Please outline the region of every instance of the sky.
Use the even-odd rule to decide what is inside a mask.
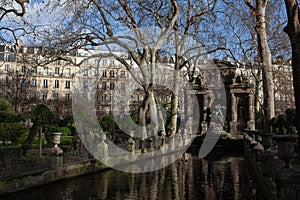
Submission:
[[[55,5],[56,0],[31,0],[29,5],[28,3],[27,6],[27,12],[24,17],[24,21],[28,22],[30,24],[34,24],[36,30],[42,31],[45,29],[49,30],[49,27],[60,27],[63,22],[63,18],[62,16],[66,14],[66,11],[61,7],[55,6],[54,10],[48,10],[43,7],[48,4],[53,5]],[[26,37],[21,37],[22,41],[23,39],[23,44],[28,45],[32,44],[33,42],[36,38],[31,38],[31,40]],[[13,15],[9,15],[10,20],[20,21],[20,17],[17,17]],[[227,35],[226,41],[233,40],[233,42],[235,38],[228,35]],[[283,19],[285,18],[284,11],[285,11],[283,8],[283,12],[279,14]],[[1,21],[1,24],[8,25],[7,21]],[[223,35],[225,31],[225,29],[224,31],[223,29],[218,32]],[[240,50],[240,46],[238,46],[235,49],[236,52]],[[237,27],[235,27],[237,31],[242,31]],[[60,3],[62,3],[66,0],[59,0]],[[234,46],[233,48],[232,44],[230,48],[234,49]],[[9,25],[14,24],[14,22],[13,22]],[[230,33],[233,30],[229,30]],[[217,9],[219,9],[218,6]]]

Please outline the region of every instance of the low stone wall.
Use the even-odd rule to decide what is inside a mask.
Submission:
[[[256,188],[257,194],[260,198],[268,200],[272,200],[277,199],[277,193],[276,189],[272,183],[268,178],[264,176],[261,169],[258,165],[259,163],[258,164],[255,160],[255,156],[251,151],[251,150],[247,144],[247,142],[245,142],[245,146],[244,153],[245,160],[248,168],[248,170],[255,184]]]
[[[245,158],[250,173],[257,189],[257,194],[261,199],[280,200],[300,200],[300,169],[291,165],[290,161],[298,159],[294,151],[294,146],[296,142],[297,136],[293,135],[278,135],[274,136],[271,134],[267,134],[257,131],[247,130],[244,135]]]
[[[3,179],[0,179],[0,196],[11,193],[34,187],[39,186],[60,180],[67,179],[78,176],[99,171],[101,170],[110,169],[98,161],[93,159],[85,161],[80,163],[67,165],[62,165],[63,161],[63,157],[52,157],[52,163],[51,170],[39,171],[34,172],[20,175]]]

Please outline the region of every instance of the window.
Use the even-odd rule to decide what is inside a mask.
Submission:
[[[31,85],[32,87],[36,87],[37,85],[37,80],[36,79],[32,79],[32,84]]]
[[[106,82],[104,82],[106,81],[102,82],[102,89],[106,89]]]
[[[20,83],[21,87],[25,87],[26,82],[25,78],[22,78],[20,81]]]
[[[34,101],[36,101],[36,92],[32,92],[31,95],[31,99]]]
[[[84,69],[83,74],[83,76],[88,76],[88,69]]]
[[[114,70],[111,70],[110,73],[110,77],[114,77],[114,72],[115,74]]]
[[[24,66],[21,67],[21,72],[24,73],[26,73],[26,67]]]
[[[54,100],[58,100],[59,94],[58,93],[54,93],[53,96]]]
[[[6,64],[4,66],[4,72],[8,72],[9,70],[9,66],[10,65]]]
[[[58,76],[59,74],[59,67],[55,67],[55,75]]]
[[[9,54],[4,54],[4,61],[9,61]]]
[[[32,72],[35,76],[37,73],[37,67],[33,67]]]
[[[106,70],[102,70],[102,77],[106,77],[107,75],[107,74]]]
[[[94,81],[93,84],[95,89],[99,89],[99,85],[97,81]]]
[[[69,100],[70,98],[70,93],[66,93],[66,99]]]
[[[3,81],[2,79],[4,85],[7,85],[9,81],[8,76],[3,77]]]
[[[99,62],[99,60],[97,59],[95,59],[95,65],[98,66]]]
[[[94,73],[94,77],[95,75],[96,77],[100,74],[99,73],[98,69],[95,69]]]
[[[42,100],[45,100],[43,101],[47,100],[47,93],[43,93],[42,96]]]
[[[55,80],[54,83],[54,88],[59,88],[59,80]]]
[[[121,90],[125,90],[125,83],[121,83]]]
[[[60,65],[60,60],[57,60],[56,63],[58,65]]]
[[[66,76],[71,76],[71,69],[70,68],[66,68]]]
[[[110,83],[110,90],[114,90],[115,84],[114,83]]]
[[[121,78],[125,78],[126,76],[126,72],[125,71],[121,71]]]
[[[48,71],[49,71],[48,67],[44,67],[44,75],[48,75]]]
[[[65,88],[70,89],[70,81],[66,81],[66,83]]]
[[[45,79],[43,81],[43,86],[44,88],[48,88],[48,81],[49,80]]]
[[[84,81],[83,82],[83,87],[84,89],[88,88],[88,81],[86,80]]]
[[[107,96],[108,95],[104,94],[102,96],[102,102],[105,102],[107,98]]]
[[[110,60],[110,65],[114,65],[114,60]]]
[[[102,62],[103,65],[107,65],[107,60],[105,59],[103,59]]]

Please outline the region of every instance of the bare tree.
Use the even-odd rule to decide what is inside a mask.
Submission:
[[[272,59],[272,53],[275,55],[279,53],[278,49],[283,48],[274,41],[278,39],[278,32],[282,24],[271,23],[270,20],[274,16],[274,18],[279,19],[275,15],[281,12],[271,8],[271,6],[276,7],[275,3],[270,1],[246,0],[242,2],[231,1],[229,0],[224,0],[225,8],[227,10],[221,10],[226,22],[222,25],[225,26],[229,24],[229,28],[234,32],[226,32],[225,36],[227,39],[227,43],[234,53],[236,60],[243,60],[239,64],[251,69],[251,76],[254,78],[256,87],[255,91],[256,102],[259,102],[259,95],[260,83],[262,80],[263,94],[263,100],[262,107],[263,105],[265,130],[268,132],[270,131],[269,121],[275,116],[275,111],[274,106],[275,102],[274,97],[274,91]],[[272,43],[272,51],[271,51],[269,43]],[[228,28],[224,26],[224,30],[228,30]],[[237,21],[238,18],[241,22]]]
[[[73,27],[65,26],[65,30],[55,30],[57,34],[55,34],[51,31],[48,36],[49,40],[45,39],[45,43],[53,44],[53,41],[58,41],[59,47],[74,48],[80,48],[88,46],[106,46],[111,51],[111,55],[126,67],[133,77],[140,85],[143,89],[145,93],[144,98],[139,110],[139,115],[140,121],[144,127],[142,135],[146,135],[145,129],[146,121],[146,113],[150,113],[151,120],[154,124],[154,134],[156,134],[158,127],[158,118],[156,104],[154,94],[154,90],[156,86],[156,72],[157,52],[162,44],[167,38],[170,33],[179,14],[180,9],[175,0],[160,2],[156,1],[152,2],[148,1],[134,1],[129,3],[128,1],[102,2],[89,0],[83,8],[76,10],[72,17]],[[121,49],[128,51],[131,59],[130,63],[125,59],[115,55],[110,48],[111,45],[114,45]],[[131,62],[135,62],[142,76],[138,76],[133,73]],[[156,31],[150,27],[158,25],[159,28]],[[92,18],[95,20],[90,20]]]
[[[299,5],[297,1],[298,0],[285,0],[287,16],[288,18],[288,23],[284,30],[288,35],[289,37],[292,49],[292,60],[293,78],[294,94],[295,98],[296,112],[296,127],[299,134],[300,132],[300,22],[299,18],[300,16]]]
[[[29,0],[12,0],[14,1],[8,0],[2,0],[0,3],[0,22],[3,22],[5,17],[7,17],[11,14],[13,14],[20,17],[24,16],[26,12],[26,4],[29,3]],[[0,27],[0,40],[4,41],[8,41],[6,39],[7,34],[1,35],[5,32],[7,32],[12,35],[15,40],[17,40],[17,36],[15,34],[16,31],[21,29],[23,28],[12,28],[8,26],[4,26]]]
[[[268,0],[259,1],[261,0],[256,0],[253,6],[250,0],[245,0],[245,2],[250,9],[253,14],[256,18],[256,29],[258,49],[258,59],[259,65],[262,69],[263,91],[263,98],[264,102],[263,106],[264,114],[264,128],[266,132],[270,132],[270,121],[275,115],[274,89],[272,70],[272,57],[270,49],[268,43],[267,30],[267,26],[266,11]]]

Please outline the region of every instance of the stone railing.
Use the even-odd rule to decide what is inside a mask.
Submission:
[[[258,195],[265,199],[300,199],[300,174],[299,169],[295,168],[291,165],[291,161],[295,160],[297,157],[294,149],[298,136],[294,135],[279,135],[267,134],[261,131],[249,130],[245,130],[244,137],[245,157],[249,167],[249,170],[257,186],[257,191]]]
[[[13,166],[11,162],[8,167],[1,168],[0,169],[0,182],[0,195],[12,192],[19,191],[24,189],[59,180],[73,177],[109,168],[99,161],[94,158],[91,154],[86,151],[84,147],[75,150],[64,147],[60,148],[59,146],[60,142],[59,134],[55,133],[53,136],[53,141],[54,147],[47,149],[48,154],[43,156],[43,159],[36,163],[34,159],[28,164],[29,168],[24,171],[19,169],[24,169],[24,163],[16,162]],[[188,129],[182,129],[174,137],[149,137],[143,140],[139,138],[134,138],[134,132],[130,132],[128,141],[124,144],[118,145],[119,149],[124,150],[120,151],[110,145],[105,132],[101,132],[100,134],[95,134],[95,144],[94,145],[97,150],[98,158],[106,163],[115,163],[116,160],[121,159],[129,159],[136,156],[141,153],[148,153],[150,160],[158,151],[162,157],[169,154],[176,153],[189,146],[193,139],[193,136],[189,133]],[[9,167],[11,167],[16,170],[7,174]],[[130,165],[135,163],[134,158],[132,163],[126,163]],[[158,159],[158,161],[166,161],[166,159]],[[125,149],[126,154],[123,154]]]

